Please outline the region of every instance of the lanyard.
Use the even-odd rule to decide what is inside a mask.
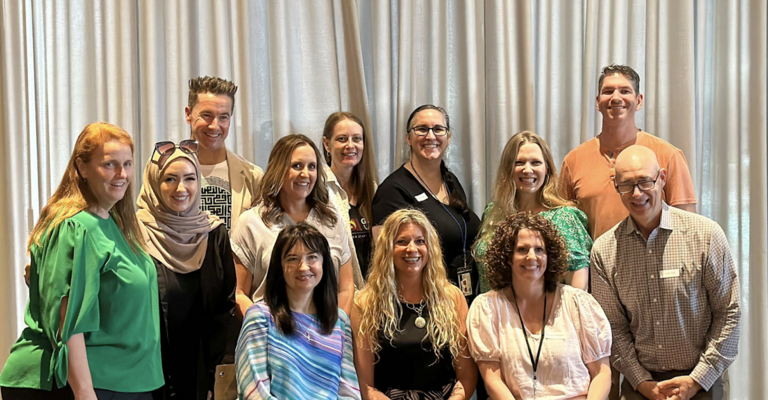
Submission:
[[[516,298],[516,295],[512,287],[513,298],[514,296],[517,311],[522,327],[525,340],[531,361],[532,365],[533,373],[533,378],[535,382],[537,379],[537,370],[543,344],[545,338],[546,316],[546,307],[547,301],[546,290],[544,296],[544,312],[542,328],[541,333],[541,339],[536,358],[534,359],[532,350],[530,344],[528,340],[528,336],[519,308]]]
[[[420,176],[416,169],[415,169],[411,159],[410,164],[411,168],[414,172],[419,180],[424,186],[427,190],[438,202],[446,212],[454,221],[458,226],[463,243],[462,252],[463,250],[463,260],[464,268],[467,269],[466,247],[468,230],[466,225],[466,221],[462,218],[463,226],[463,230],[461,225],[458,221],[448,209],[443,202],[438,199],[435,193],[434,194],[426,183]],[[451,193],[444,178],[443,177],[443,184],[445,187],[447,193]]]

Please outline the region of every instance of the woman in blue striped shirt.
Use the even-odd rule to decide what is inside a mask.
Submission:
[[[251,306],[246,313],[236,351],[238,390],[240,399],[360,399],[359,385],[354,367],[351,329],[349,317],[338,305],[338,281],[326,238],[315,228],[305,223],[299,223],[280,232],[274,246],[266,279],[264,299]]]

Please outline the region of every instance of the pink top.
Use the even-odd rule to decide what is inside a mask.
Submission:
[[[591,379],[586,364],[610,356],[612,340],[610,324],[600,306],[591,295],[584,291],[564,285],[558,285],[552,309],[547,322],[544,344],[538,365],[535,392],[532,365],[515,305],[502,292],[494,290],[476,297],[470,309],[468,316],[468,336],[471,355],[477,362],[488,361],[499,362],[503,380],[509,385],[515,381],[525,399],[586,399]],[[529,336],[531,349],[535,358],[541,341],[540,334]]]

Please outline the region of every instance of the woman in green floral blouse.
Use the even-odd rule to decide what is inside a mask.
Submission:
[[[486,268],[482,260],[498,223],[504,221],[507,216],[517,212],[527,212],[537,213],[554,223],[567,245],[569,251],[568,262],[568,271],[565,278],[567,284],[586,290],[588,283],[589,256],[593,242],[588,233],[587,216],[569,201],[564,199],[559,195],[557,171],[549,147],[543,139],[533,132],[523,131],[513,136],[505,146],[497,174],[492,196],[492,202],[487,205],[484,213],[480,234],[474,248],[475,257],[478,261],[481,292],[487,292],[490,288],[485,275]]]

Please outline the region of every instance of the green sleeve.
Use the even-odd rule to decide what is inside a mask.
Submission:
[[[53,350],[50,366],[50,376],[55,376],[58,387],[63,387],[67,384],[68,370],[68,352],[67,341],[75,334],[97,331],[100,325],[99,304],[100,269],[105,263],[105,249],[96,245],[84,226],[70,219],[63,222],[51,232],[40,250],[42,255],[37,258],[38,285],[40,294],[41,328],[52,344]],[[61,303],[63,298],[68,296],[68,304],[61,332],[59,332]]]
[[[590,262],[590,254],[593,243],[593,239],[589,236],[587,218],[585,214],[580,210],[574,207],[563,207],[552,214],[551,220],[556,226],[559,232],[564,239],[569,252],[568,261],[568,271],[576,271],[589,266]]]
[[[479,261],[485,256],[489,243],[492,238],[492,234],[488,236],[486,241],[485,235],[481,231],[480,233],[474,249],[474,255],[477,267],[479,279],[480,293],[487,293],[491,288],[488,280],[485,276],[487,269],[484,263]],[[482,217],[482,224],[488,218],[494,204],[492,201],[485,208]]]

